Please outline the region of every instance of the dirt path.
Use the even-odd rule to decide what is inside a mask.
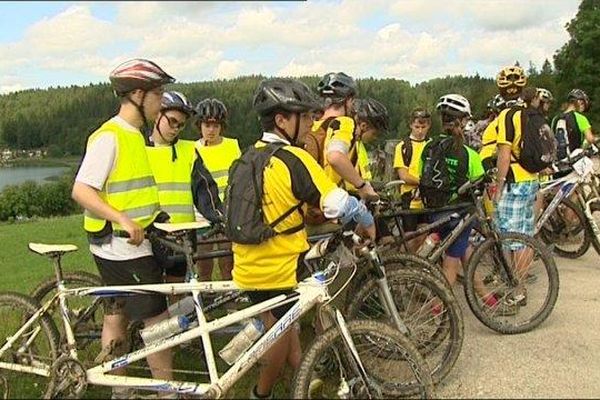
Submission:
[[[556,258],[560,279],[560,291],[556,306],[550,317],[534,331],[519,335],[500,335],[488,329],[475,318],[465,302],[461,287],[456,287],[455,292],[462,304],[465,321],[465,337],[462,352],[454,368],[437,391],[437,396],[446,398],[600,398],[600,258],[591,248],[585,256],[577,260]]]

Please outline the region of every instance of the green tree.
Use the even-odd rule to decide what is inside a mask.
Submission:
[[[597,70],[600,63],[600,52],[597,47],[600,42],[600,0],[582,0],[576,15],[566,26],[571,39],[554,55],[554,61],[559,87],[563,96],[572,88],[580,88],[586,91],[593,101],[600,99],[600,75]],[[599,114],[596,108],[591,116],[596,122],[600,122]]]

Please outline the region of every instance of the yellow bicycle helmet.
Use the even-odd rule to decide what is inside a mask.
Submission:
[[[506,89],[514,86],[520,88],[524,87],[527,83],[527,78],[522,68],[518,66],[508,66],[503,68],[498,74],[496,78],[496,83],[498,88]]]

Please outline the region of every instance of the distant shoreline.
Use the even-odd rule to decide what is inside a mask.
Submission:
[[[80,156],[69,156],[71,157],[57,158],[20,158],[2,162],[0,162],[0,168],[27,167],[71,167],[78,166],[80,160]]]

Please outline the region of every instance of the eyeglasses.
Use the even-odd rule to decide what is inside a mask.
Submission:
[[[185,126],[186,122],[187,121],[180,121],[176,118],[165,115],[165,117],[167,120],[170,127],[175,130],[180,130]]]

